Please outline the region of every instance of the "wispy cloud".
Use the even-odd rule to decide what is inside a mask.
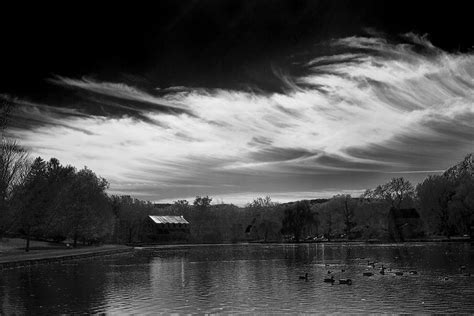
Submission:
[[[227,197],[249,191],[294,192],[312,192],[324,190],[325,184],[320,175],[334,175],[333,187],[360,190],[362,185],[372,184],[374,173],[389,175],[393,173],[421,174],[444,169],[474,148],[474,55],[444,52],[436,48],[424,38],[408,34],[409,42],[398,44],[379,38],[351,37],[329,42],[338,54],[313,58],[304,62],[304,74],[296,76],[286,75],[285,93],[260,93],[236,90],[177,88],[148,91],[122,83],[101,82],[87,78],[75,79],[58,76],[50,80],[55,84],[117,99],[122,107],[137,108],[133,102],[145,102],[153,106],[139,108],[140,120],[132,115],[112,117],[90,115],[80,116],[61,114],[61,124],[36,126],[34,130],[17,128],[12,132],[37,154],[47,157],[53,156],[78,166],[87,165],[111,181],[113,190],[134,192],[155,200],[206,193]],[[38,106],[34,109],[44,121],[49,114],[47,107]],[[302,177],[313,177],[313,183],[307,179],[301,183]],[[162,107],[177,110],[165,112]]]
[[[98,113],[96,108],[101,107],[101,115],[106,116],[114,115],[118,117],[126,115],[149,121],[145,114],[149,112],[165,113],[176,114],[188,111],[188,107],[177,102],[170,103],[167,99],[160,96],[160,94],[166,93],[166,90],[160,93],[154,93],[155,89],[149,92],[131,85],[123,83],[102,82],[90,78],[84,77],[80,79],[76,79],[59,76],[56,76],[47,80],[51,83],[60,86],[78,91],[82,97],[83,109],[92,114]]]

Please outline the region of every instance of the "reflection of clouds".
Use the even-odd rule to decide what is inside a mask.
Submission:
[[[286,93],[265,94],[230,90],[209,90],[180,87],[150,92],[122,83],[101,82],[86,78],[76,79],[57,77],[50,81],[59,85],[119,100],[115,108],[134,110],[129,113],[107,117],[81,113],[81,109],[59,110],[31,103],[22,107],[21,118],[42,122],[29,129],[18,126],[11,131],[38,155],[58,157],[61,161],[80,166],[86,165],[109,180],[116,192],[129,192],[151,199],[173,192],[172,196],[191,196],[200,192],[235,194],[250,183],[241,176],[257,174],[278,177],[283,183],[281,189],[289,191],[301,174],[311,174],[355,172],[411,173],[444,169],[472,150],[474,130],[474,59],[472,54],[449,54],[434,47],[425,39],[408,34],[412,44],[395,44],[379,38],[349,37],[330,43],[338,54],[315,58],[306,63],[305,73],[297,77],[283,77]],[[264,191],[267,184],[263,178],[255,188]],[[221,184],[235,186],[235,190],[222,190]],[[103,106],[110,106],[110,100]]]

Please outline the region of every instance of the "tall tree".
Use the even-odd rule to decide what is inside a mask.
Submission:
[[[130,196],[113,196],[114,205],[116,209],[115,213],[118,220],[118,224],[116,233],[119,240],[125,242],[132,243],[139,235],[144,219],[153,212],[153,207],[151,203],[147,201],[143,201],[135,199]]]
[[[208,196],[196,196],[195,200],[194,200],[193,204],[197,209],[202,210],[206,210],[210,207],[212,200],[213,199]]]
[[[282,231],[285,233],[290,233],[293,235],[296,242],[299,242],[305,227],[310,224],[316,222],[315,215],[311,210],[309,202],[305,200],[299,201],[287,207],[284,212],[284,217],[282,221]]]
[[[47,208],[47,204],[46,193],[48,188],[46,168],[46,163],[39,157],[34,160],[24,182],[21,186],[16,187],[13,194],[13,206],[17,209],[16,220],[16,225],[21,233],[26,237],[26,244],[25,251],[29,252],[30,246],[30,241],[32,237],[38,235],[42,228],[45,218],[45,211]]]
[[[215,232],[215,219],[211,211],[211,205],[212,199],[208,196],[196,196],[196,197],[193,203],[194,207],[191,218],[193,225],[191,225],[191,234],[200,241],[212,241],[210,240],[204,240],[216,237],[212,236],[212,232]],[[205,236],[208,235],[208,237]]]
[[[344,232],[348,237],[352,229],[357,225],[355,221],[355,210],[357,206],[357,202],[349,195],[344,195],[340,194],[342,195],[337,195],[333,197],[333,199],[336,205],[337,209],[341,214],[343,220],[344,228]]]
[[[9,206],[9,201],[11,198],[12,193],[15,187],[18,186],[24,182],[29,169],[30,163],[28,157],[28,152],[15,141],[7,138],[2,138],[0,146],[0,238],[6,230],[10,226],[12,217],[13,216],[11,208]]]
[[[99,177],[88,168],[84,168],[76,174],[72,188],[68,193],[67,207],[69,232],[75,247],[79,239],[86,241],[92,241],[100,239],[113,232],[113,219],[111,206],[105,191],[108,187],[108,182],[103,178]]]
[[[458,226],[459,226],[460,233],[468,234],[472,236],[473,232],[471,230],[474,223],[474,175],[469,174],[465,173],[460,177],[456,181],[456,192],[453,197],[453,201],[452,205],[456,210],[459,215],[460,222]]]
[[[51,158],[49,162],[46,165],[46,169],[48,185],[45,197],[48,201],[48,207],[45,217],[44,237],[58,241],[65,240],[68,234],[68,229],[67,225],[68,221],[67,206],[68,194],[72,189],[75,181],[76,173],[76,169],[71,166],[64,166],[55,158]]]
[[[247,225],[247,229],[252,231],[256,235],[257,239],[263,239],[265,243],[270,237],[274,240],[280,238],[278,231],[281,230],[281,218],[279,210],[277,203],[272,202],[271,198],[268,196],[263,197],[259,197],[255,199],[250,203],[246,204],[246,210],[251,213],[252,218],[252,222],[249,228]]]
[[[450,206],[456,193],[455,184],[453,181],[441,175],[431,175],[417,186],[417,194],[419,205],[421,215],[429,231],[433,233],[440,233],[449,237],[452,233],[452,215],[450,211]]]

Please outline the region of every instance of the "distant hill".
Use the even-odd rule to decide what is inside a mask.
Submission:
[[[172,205],[173,204],[167,203],[155,203],[152,205],[156,208],[160,208],[158,209],[165,208],[166,208]]]
[[[453,178],[455,179],[465,174],[467,174],[471,176],[474,176],[474,153],[469,153],[464,159],[464,160],[446,170],[443,174],[445,177],[449,178]]]
[[[155,209],[164,209],[172,205],[174,205],[170,203],[154,203],[153,205]],[[331,199],[312,199],[307,201],[311,204],[309,205],[324,203],[330,200]],[[246,208],[244,207],[240,207],[236,206],[233,204],[227,204],[223,204],[211,205],[212,208],[216,208],[224,206],[222,205],[228,206],[234,208]],[[298,201],[290,201],[292,202],[279,203],[280,206],[284,206],[293,204],[297,202]],[[192,206],[192,205],[193,204],[189,205]]]

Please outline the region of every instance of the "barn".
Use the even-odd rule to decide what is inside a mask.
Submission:
[[[182,216],[166,216],[148,215],[145,221],[143,241],[152,242],[184,242],[189,239],[190,229],[190,223]]]

